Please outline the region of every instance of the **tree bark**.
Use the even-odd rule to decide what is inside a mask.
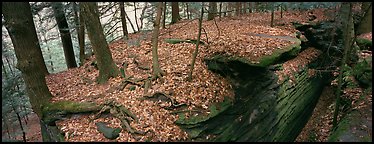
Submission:
[[[51,94],[49,91],[44,78],[47,72],[42,55],[36,32],[34,23],[32,18],[30,6],[28,3],[10,3],[6,2],[8,3],[3,3],[3,13],[7,29],[11,38],[14,48],[17,59],[18,60],[17,67],[22,73],[22,75],[25,81],[29,97],[30,97],[30,102],[35,112],[36,112],[40,118],[41,116],[40,106],[47,102],[51,98]]]
[[[83,8],[83,15],[85,18],[91,20],[89,21],[85,21],[85,23],[90,41],[91,41],[96,58],[99,71],[99,75],[96,81],[100,84],[104,83],[111,77],[116,77],[119,73],[119,71],[116,65],[113,61],[112,56],[105,38],[101,24],[99,19],[99,15],[96,3],[90,2],[82,2],[80,6]]]
[[[42,106],[49,102],[49,101],[52,96],[48,89],[45,79],[45,75],[48,73],[43,59],[34,24],[33,20],[30,6],[28,2],[16,3],[18,2],[3,2],[3,14],[6,28],[8,31],[12,41],[17,59],[18,60],[17,67],[22,73],[22,76],[25,82],[28,95],[30,99],[30,102],[34,111],[38,116],[40,118],[44,117],[43,116],[41,109]],[[47,139],[43,136],[43,140]]]
[[[188,2],[185,3],[186,11],[185,9],[187,19],[190,19],[189,12],[189,6]]]
[[[196,44],[195,50],[193,54],[192,60],[191,62],[190,71],[188,75],[188,80],[191,81],[192,81],[192,74],[194,67],[194,63],[195,65],[196,58],[198,54],[198,47],[200,43],[201,35],[202,24],[203,16],[204,11],[203,2],[202,3],[201,14],[199,20],[199,25],[198,38]]]
[[[140,22],[140,29],[144,28],[143,27],[144,21],[143,23],[145,11],[148,7],[148,3],[146,2],[145,1],[144,6],[141,13],[140,20],[141,24]]]
[[[222,2],[220,2],[219,5],[219,19],[221,19],[222,11]]]
[[[26,135],[23,124],[22,125],[22,121],[19,113],[16,109],[14,105],[14,102],[12,102],[11,106],[13,110],[16,114],[18,123],[19,123],[22,133],[22,137],[24,142],[26,142]]]
[[[280,8],[281,12],[280,13],[280,18],[283,18],[283,5],[281,5]]]
[[[180,19],[179,10],[179,6],[178,2],[172,2],[172,17],[171,24],[173,24],[179,21]]]
[[[361,11],[362,16],[364,16],[362,22],[359,24],[357,32],[358,34],[362,34],[370,32],[372,32],[372,3],[370,2],[362,2]]]
[[[136,2],[133,2],[134,6],[134,10],[135,22],[137,27],[137,31],[140,31],[139,26],[137,19],[137,15],[136,8],[137,10],[136,6]]]
[[[343,21],[344,26],[343,27],[344,45],[344,49],[343,58],[341,62],[338,79],[338,86],[336,90],[336,95],[337,99],[336,100],[334,113],[333,118],[333,127],[334,129],[337,125],[338,121],[337,117],[338,117],[340,101],[341,94],[343,81],[343,72],[344,68],[343,68],[349,56],[349,49],[351,49],[352,35],[353,18],[352,17],[352,4],[348,2],[343,2],[341,7],[343,11],[342,15],[345,20],[345,24]]]
[[[213,20],[215,16],[217,13],[217,5],[216,7],[217,3],[215,2],[209,2],[209,8],[208,19],[206,20],[210,21],[208,20]]]
[[[85,56],[85,34],[84,19],[80,12],[82,12],[78,5],[74,2],[74,9],[75,17],[76,27],[78,38],[79,47],[80,51],[79,50],[80,65],[82,66],[84,64]],[[79,14],[78,16],[78,12],[79,10]]]
[[[240,14],[240,8],[241,2],[236,2],[236,9],[235,13],[236,11],[236,16],[239,16]]]
[[[162,76],[166,74],[161,70],[161,69],[159,65],[158,58],[158,52],[157,54],[158,44],[159,28],[162,11],[163,5],[162,7],[162,2],[158,2],[157,11],[156,20],[155,18],[154,27],[152,38],[152,56],[153,68],[153,72],[152,79],[157,79],[157,78]]]
[[[271,12],[271,25],[269,26],[274,27],[274,5],[272,5]]]
[[[133,33],[137,33],[137,31],[135,29],[133,24],[127,14],[126,15],[125,14],[126,18],[130,24],[131,27],[133,31]]]
[[[128,32],[126,22],[126,14],[124,4],[123,2],[119,2],[119,5],[121,18],[123,33],[124,40],[127,40],[128,38]]]
[[[64,52],[65,58],[66,63],[68,68],[72,68],[77,67],[72,43],[71,36],[68,24],[64,13],[63,6],[62,2],[54,2],[53,1],[52,6],[54,13],[55,18],[58,25],[59,30]]]
[[[162,7],[164,7],[163,12],[163,17],[162,24],[162,28],[165,29],[166,27],[166,19],[167,13],[166,15],[167,11],[167,2],[164,2],[164,6]]]

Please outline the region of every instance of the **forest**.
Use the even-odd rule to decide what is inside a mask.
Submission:
[[[2,2],[2,142],[372,142],[372,2]]]

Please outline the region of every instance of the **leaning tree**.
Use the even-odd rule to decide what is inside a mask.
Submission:
[[[98,8],[96,3],[92,2],[83,2],[79,4],[82,9],[83,7],[83,11],[82,15],[86,20],[84,21],[85,23],[88,34],[88,36],[93,47],[93,49],[96,59],[99,71],[99,75],[97,79],[98,84],[99,83],[103,83],[107,81],[110,77],[116,77],[119,73],[118,67],[117,67],[112,58],[112,56],[107,43],[105,37],[103,33],[103,29],[100,22]]]

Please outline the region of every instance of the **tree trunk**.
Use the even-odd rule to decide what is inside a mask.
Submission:
[[[254,2],[249,2],[248,5],[249,9],[249,13],[252,13],[252,3]]]
[[[199,20],[199,25],[198,38],[196,44],[195,50],[193,54],[192,60],[191,62],[190,71],[188,75],[188,80],[191,81],[192,81],[192,74],[194,67],[194,63],[195,65],[196,58],[198,54],[198,48],[200,43],[201,35],[202,25],[204,10],[203,4],[202,2],[201,14]]]
[[[164,2],[164,7],[163,5],[164,10],[163,8],[163,14],[162,27],[164,30],[166,27],[166,23],[167,9],[167,2]]]
[[[187,15],[187,19],[190,19],[191,18],[190,15],[189,5],[187,1],[186,3],[186,7]],[[166,7],[165,8],[166,10]]]
[[[161,16],[162,15],[162,11],[163,5],[162,7],[162,2],[158,2],[157,11],[156,20],[155,18],[154,27],[152,38],[152,54],[153,72],[152,79],[157,79],[157,78],[162,76],[166,74],[161,70],[161,69],[159,65],[158,58],[158,52],[157,54],[158,44],[159,28]]]
[[[179,6],[178,2],[171,2],[172,4],[172,17],[171,24],[173,24],[179,21],[180,19],[179,10]]]
[[[272,5],[271,12],[271,25],[269,26],[274,27],[274,5]]]
[[[138,22],[136,8],[137,10],[136,6],[136,2],[133,2],[134,6],[134,10],[135,22],[137,27],[137,31],[140,31]]]
[[[280,12],[281,10],[280,15],[281,15],[280,18],[283,18],[283,6],[281,4],[280,8]]]
[[[236,16],[239,16],[240,14],[240,8],[241,2],[236,2]]]
[[[62,2],[54,2],[53,1],[52,6],[54,13],[55,18],[58,25],[59,30],[61,39],[63,46],[64,53],[66,62],[68,68],[72,68],[77,67],[76,60],[75,62],[75,57],[72,43],[71,36],[69,28],[64,12],[64,8]]]
[[[341,7],[343,12],[342,11],[342,15],[345,20],[343,28],[344,44],[344,49],[343,58],[341,62],[338,79],[338,86],[336,90],[336,95],[337,99],[336,100],[334,113],[333,120],[333,128],[336,128],[338,121],[337,117],[339,112],[340,99],[341,95],[343,80],[343,68],[349,56],[349,49],[351,49],[352,41],[352,32],[353,32],[352,28],[353,24],[352,9],[352,4],[348,2],[343,2]]]
[[[232,16],[233,11],[232,13],[233,10],[233,6],[232,2],[227,2],[227,8],[226,6],[227,10],[226,8],[227,14],[227,16]]]
[[[364,16],[362,21],[361,22],[358,27],[357,33],[360,34],[369,33],[367,32],[372,32],[372,3],[370,2],[362,2],[361,11],[362,16]]]
[[[137,31],[136,31],[134,26],[127,14],[125,14],[126,18],[130,24],[133,31],[133,33],[137,33]]]
[[[99,78],[98,76],[97,81],[100,85],[101,84],[105,82],[111,77],[116,77],[119,73],[119,71],[116,65],[113,61],[112,56],[105,38],[101,24],[99,19],[99,15],[96,3],[90,2],[82,2],[80,6],[83,8],[83,16],[90,21],[85,21],[85,24],[87,29],[88,35],[92,45],[96,58],[99,71]]]
[[[213,20],[215,16],[217,13],[217,8],[216,4],[217,6],[216,2],[209,2],[209,6],[208,19],[206,20],[210,21],[208,20]]]
[[[123,32],[123,36],[124,40],[127,40],[128,38],[128,32],[126,22],[126,14],[124,4],[124,2],[119,2],[119,4],[121,19]]]
[[[17,59],[18,60],[17,67],[22,73],[22,75],[25,81],[30,101],[35,112],[36,112],[40,118],[41,116],[40,106],[48,101],[52,97],[45,82],[45,76],[47,72],[42,55],[36,32],[34,23],[32,18],[30,6],[28,3],[3,3],[3,12],[4,18],[6,22],[6,27],[8,31],[12,41]]]
[[[148,3],[146,2],[145,1],[144,6],[142,10],[142,12],[140,18],[140,23],[141,21],[140,25],[140,29],[144,28],[143,27],[143,25],[144,21],[143,23],[145,11],[148,7]]]
[[[18,123],[19,123],[22,133],[22,137],[24,142],[26,142],[26,135],[22,122],[21,118],[19,114],[19,113],[14,106],[14,102],[12,102],[11,106],[13,110],[16,114]]]
[[[3,59],[2,60],[2,71],[4,71],[5,77],[7,80],[9,77],[5,67]]]
[[[222,2],[220,2],[219,5],[219,19],[221,19],[222,7]]]
[[[3,14],[5,22],[5,25],[8,31],[12,41],[17,59],[17,68],[22,72],[22,76],[25,82],[27,92],[33,109],[40,119],[43,117],[41,107],[42,106],[49,102],[49,101],[52,96],[48,89],[45,79],[45,75],[48,73],[43,59],[34,24],[30,6],[28,2],[19,3],[15,2],[3,2]],[[44,136],[43,140],[47,138]]]
[[[76,29],[78,37],[79,49],[80,49],[79,53],[80,65],[81,67],[84,63],[85,57],[85,36],[84,19],[82,15],[80,10],[79,15],[78,14],[79,9],[78,11],[79,6],[74,2],[73,1],[74,5],[74,11],[75,15]]]

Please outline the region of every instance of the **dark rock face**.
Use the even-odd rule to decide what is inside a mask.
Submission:
[[[294,141],[308,120],[318,100],[324,85],[324,76],[318,76],[310,77],[308,74],[308,68],[300,72],[295,74],[296,80],[295,82],[286,81],[280,84],[277,83],[277,77],[273,71],[266,67],[261,67],[253,66],[234,60],[225,62],[206,60],[209,69],[229,79],[235,88],[235,99],[232,105],[225,109],[217,115],[207,120],[191,124],[185,124],[179,125],[184,129],[194,135],[196,141],[207,141],[206,137],[210,137],[208,141],[249,141],[253,142]]]

